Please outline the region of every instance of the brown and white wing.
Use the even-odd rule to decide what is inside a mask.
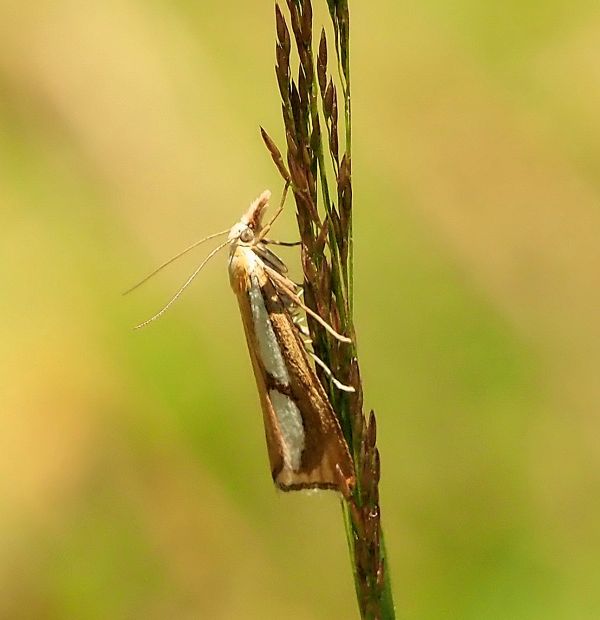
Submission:
[[[292,488],[332,488],[340,490],[339,469],[349,487],[354,486],[354,469],[346,441],[341,430],[340,425],[323,387],[318,379],[311,363],[300,335],[291,318],[288,310],[271,281],[267,280],[262,289],[263,295],[273,329],[287,367],[289,379],[289,388],[282,391],[300,410],[304,423],[305,439],[300,468],[294,471],[290,479],[284,481]],[[278,385],[268,386],[271,394],[280,389]]]
[[[325,393],[310,364],[304,347],[282,300],[257,259],[246,252],[239,252],[230,261],[230,277],[239,304],[263,413],[267,445],[273,480],[284,491],[311,488],[343,490],[354,485],[354,471],[349,452],[338,422]],[[338,468],[346,481],[342,485]]]

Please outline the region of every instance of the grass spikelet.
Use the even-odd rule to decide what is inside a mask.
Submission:
[[[305,303],[337,331],[353,338],[350,347],[339,342],[309,315],[307,321],[315,352],[342,382],[354,388],[352,393],[337,390],[326,373],[317,366],[317,374],[328,392],[353,456],[357,477],[357,484],[353,494],[342,505],[359,609],[362,618],[388,620],[395,617],[381,521],[379,494],[381,463],[377,445],[377,428],[375,414],[371,411],[367,420],[363,411],[363,392],[357,353],[352,301],[353,281],[353,214],[350,73],[350,16],[347,0],[327,0],[334,36],[336,75],[330,72],[331,62],[325,28],[321,29],[316,54],[313,48],[313,13],[311,0],[286,0],[287,20],[279,4],[275,5],[276,37],[276,76],[280,94],[286,141],[285,158],[265,130],[261,129],[263,140],[284,182],[291,182],[301,243]],[[343,94],[343,132],[340,140],[338,92]],[[296,76],[291,75],[290,59],[293,52],[297,55],[298,69]]]

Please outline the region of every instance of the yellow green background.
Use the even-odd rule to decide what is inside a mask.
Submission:
[[[156,311],[180,285],[204,253],[186,259],[130,298],[119,293],[167,257],[200,237],[233,224],[251,200],[268,186],[278,195],[282,184],[259,138],[259,123],[283,144],[273,65],[273,8],[270,1],[162,0],[2,0],[0,18],[0,618],[35,620],[249,618],[330,619],[357,618],[340,510],[334,494],[277,494],[269,477],[258,399],[234,299],[228,287],[225,255],[214,260],[186,295],[161,321],[138,333],[130,328]],[[600,15],[596,0],[532,0],[516,2],[351,0],[356,244],[356,319],[367,406],[377,411],[382,467],[382,510],[399,619],[593,620],[600,617]],[[278,237],[294,238],[292,209],[277,224]],[[286,259],[297,269],[296,252],[284,249]]]

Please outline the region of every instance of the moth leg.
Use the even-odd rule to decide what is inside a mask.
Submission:
[[[312,352],[307,352],[310,356],[319,367],[323,369],[325,373],[329,378],[332,382],[339,390],[347,392],[354,393],[355,391],[354,387],[346,385],[342,383],[335,377],[333,373],[325,363]]]
[[[267,265],[263,263],[264,269],[270,277],[273,284],[279,292],[291,300],[305,311],[309,315],[315,319],[324,329],[341,342],[352,343],[351,339],[338,333],[321,317],[315,312],[305,305],[293,289],[294,284],[290,280]]]
[[[261,241],[254,246],[254,250],[261,258],[265,262],[283,276],[287,271],[287,267],[280,257],[276,254]]]
[[[305,340],[305,344],[312,344],[312,340],[310,338],[310,333],[306,325],[301,324],[304,322],[304,317],[297,315],[292,315],[292,320],[294,327],[298,330]]]
[[[277,240],[263,238],[262,243],[266,245],[276,245],[288,247],[292,247],[301,245],[301,241],[288,242]]]
[[[313,346],[313,341],[310,337],[310,333],[307,327],[299,322],[304,321],[304,317],[293,317],[292,320],[294,326],[300,333],[305,351],[314,361],[317,365],[323,369],[332,382],[339,390],[354,393],[355,391],[354,387],[346,385],[339,381],[327,365],[315,354],[313,350],[308,348]]]
[[[355,393],[355,388],[346,385],[339,381],[328,366],[314,353],[313,346],[313,341],[307,326],[302,324],[304,321],[304,317],[296,315],[291,316],[294,328],[299,332],[304,349],[308,355],[312,358],[317,365],[321,367],[337,388],[343,391]]]

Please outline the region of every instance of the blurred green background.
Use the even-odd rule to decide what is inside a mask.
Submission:
[[[3,0],[0,7],[0,610],[1,619],[210,618],[336,619],[357,617],[338,500],[332,495],[276,494],[270,481],[258,399],[234,299],[229,289],[224,255],[212,262],[185,297],[159,322],[135,334],[130,327],[151,315],[169,298],[204,254],[189,257],[128,299],[119,293],[167,257],[200,237],[229,226],[264,187],[278,193],[282,186],[258,135],[259,122],[283,143],[273,68],[273,9],[270,1],[162,0]],[[367,406],[377,409],[383,467],[382,509],[400,619],[595,619],[600,617],[600,206],[600,11],[596,0],[504,2],[352,1],[357,319]],[[276,227],[280,239],[295,236],[291,208]],[[294,250],[284,250],[288,262],[297,264]]]

